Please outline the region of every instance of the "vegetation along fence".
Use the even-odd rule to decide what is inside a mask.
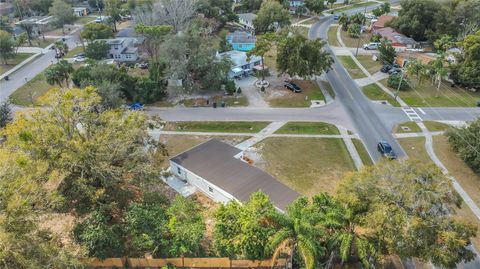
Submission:
[[[274,264],[271,260],[234,260],[227,258],[166,258],[162,259],[148,258],[108,258],[104,260],[94,258],[86,260],[89,268],[160,268],[164,266],[171,265],[181,268],[277,268],[277,269],[286,267],[286,259],[277,259]]]

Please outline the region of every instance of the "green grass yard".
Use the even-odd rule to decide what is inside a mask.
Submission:
[[[340,47],[341,46],[337,38],[337,37],[336,33],[339,26],[331,26],[328,30],[328,43],[332,46]]]
[[[37,105],[37,101],[39,97],[46,93],[47,91],[53,87],[53,86],[47,83],[44,76],[43,71],[36,76],[21,87],[16,90],[10,97],[11,103],[17,105],[26,106]]]
[[[18,53],[14,55],[14,57],[7,60],[7,64],[4,64],[4,63],[3,59],[0,65],[0,74],[2,74],[8,71],[25,60],[35,54],[31,53]]]
[[[183,101],[183,104],[188,107],[199,107],[212,106],[215,101],[219,107],[220,106],[222,101],[225,102],[226,107],[233,107],[248,106],[248,100],[245,96],[241,95],[240,95],[235,97],[233,96],[214,96],[210,98],[209,99],[209,103],[207,106],[207,100],[204,98],[191,99],[187,99]]]
[[[45,41],[42,37],[32,40],[32,47],[37,47],[44,48],[51,44],[55,42],[55,39],[50,39],[46,38]],[[28,45],[28,44],[29,43],[25,44]]]
[[[392,97],[383,91],[379,86],[374,83],[363,87],[362,90],[366,97],[367,97],[371,100],[382,101],[388,101],[391,105],[396,107],[400,107],[400,104]]]
[[[404,122],[395,126],[393,130],[393,133],[418,133],[422,132],[420,128],[416,123],[412,121],[407,121],[409,122]],[[405,127],[409,128],[409,130],[405,130],[401,128],[403,127]]]
[[[409,105],[415,107],[472,107],[476,106],[476,101],[480,99],[480,92],[475,93],[464,89],[450,87],[444,83],[441,85],[438,97],[436,97],[437,89],[436,85],[432,84],[428,78],[424,80],[418,86],[416,79],[412,77],[411,82],[412,89],[399,92],[399,97]],[[381,81],[381,83],[388,87],[387,78]]]
[[[261,151],[262,161],[253,164],[258,166],[266,171],[291,188],[306,196],[312,196],[321,192],[326,192],[334,194],[345,173],[355,171],[355,166],[350,156],[342,139],[326,138],[295,138],[273,137],[264,140],[255,146]]]
[[[451,128],[452,128],[452,126],[440,122],[432,121],[425,121],[423,122],[427,129],[432,132],[441,131],[445,131]]]
[[[403,138],[397,139],[397,140],[407,154],[409,158],[419,160],[423,162],[431,162],[431,160],[426,150],[425,145],[425,138],[423,137],[414,137],[410,138]]]
[[[319,134],[332,135],[336,135],[340,134],[336,126],[328,123],[320,122],[288,122],[275,132],[277,134]]]
[[[362,2],[356,3],[334,10],[335,13],[341,13],[351,9],[357,8],[370,6],[376,4],[377,4],[377,2],[369,1],[367,2]]]
[[[360,48],[364,45],[362,44],[368,43],[372,34],[370,33],[362,33],[360,37],[358,38],[354,38],[349,36],[348,32],[346,31],[341,30],[340,33],[341,38],[346,47],[356,48],[358,45]]]
[[[84,52],[83,48],[82,46],[78,46],[73,49],[68,51],[68,53],[63,57],[68,58],[73,58],[76,54]]]
[[[366,77],[366,76],[360,68],[354,61],[351,56],[337,56],[337,57],[353,79],[356,79]]]
[[[78,17],[75,22],[77,24],[86,24],[90,22],[95,20],[97,18],[94,16],[84,16],[82,17]]]
[[[310,107],[311,103],[311,100],[326,100],[322,93],[316,81],[312,80],[294,80],[292,81],[302,89],[302,93],[295,93],[288,91],[285,95],[276,97],[268,98],[267,102],[268,102],[271,107]]]
[[[373,165],[373,162],[371,158],[362,141],[358,139],[352,139],[352,141],[362,161],[362,162],[365,166],[369,166]]]
[[[356,57],[363,67],[372,75],[379,71],[382,67],[382,64],[378,61],[373,61],[372,56],[370,55],[359,55]]]
[[[270,122],[237,122],[168,122],[163,130],[173,131],[192,132],[208,132],[241,133],[258,133],[267,126]]]

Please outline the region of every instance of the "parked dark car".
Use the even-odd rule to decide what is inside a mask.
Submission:
[[[385,157],[391,160],[393,160],[397,158],[397,157],[395,153],[389,143],[385,141],[382,141],[378,143],[377,148],[380,153]]]
[[[339,19],[339,15],[337,14],[334,15],[334,20],[338,20]]]
[[[380,71],[384,73],[387,73],[392,67],[391,65],[387,64],[383,65],[383,66]]]
[[[397,74],[401,73],[401,69],[400,68],[392,67],[387,73],[391,75],[396,74]]]
[[[284,87],[290,90],[295,93],[300,93],[302,90],[299,86],[294,83],[290,82],[285,81]]]
[[[134,111],[140,110],[144,110],[144,105],[141,103],[134,103],[130,105],[128,105],[128,109]]]
[[[140,63],[139,66],[140,69],[148,69],[148,63]]]

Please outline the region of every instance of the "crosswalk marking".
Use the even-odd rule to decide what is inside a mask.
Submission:
[[[413,108],[408,107],[406,108],[402,108],[402,109],[406,114],[411,121],[419,122],[423,120],[422,119],[418,114]]]

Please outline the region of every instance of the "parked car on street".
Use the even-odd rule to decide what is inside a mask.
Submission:
[[[397,158],[396,154],[395,153],[389,143],[385,141],[380,141],[377,146],[378,151],[385,157],[391,160],[393,160]]]
[[[367,44],[365,44],[363,45],[363,49],[368,50],[374,50],[378,49],[378,48],[380,44],[379,42],[371,42]]]
[[[380,71],[383,73],[387,73],[392,67],[391,65],[387,64],[383,65],[383,66]]]
[[[299,86],[294,83],[286,81],[285,82],[284,87],[290,90],[295,93],[300,93],[302,90]]]
[[[334,15],[334,20],[338,20],[339,19],[339,15],[337,14]]]
[[[401,68],[393,67],[390,69],[389,69],[387,73],[390,75],[398,74],[402,72],[402,69]]]
[[[80,54],[76,54],[74,57],[74,62],[84,62],[86,60],[85,55],[84,53],[78,53]]]

